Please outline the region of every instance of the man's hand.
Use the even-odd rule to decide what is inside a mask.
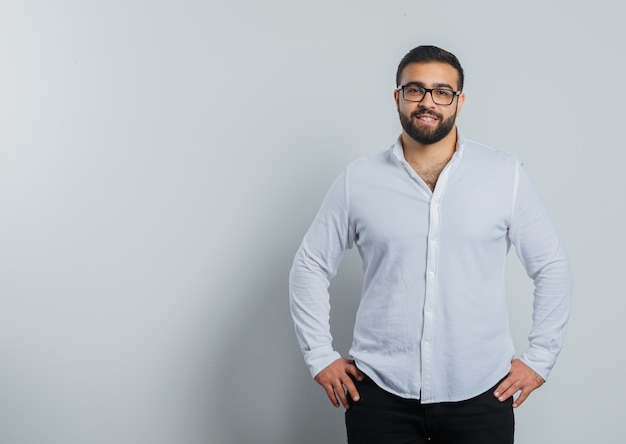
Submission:
[[[331,402],[335,407],[339,407],[339,400],[347,410],[350,405],[347,397],[346,392],[354,402],[359,401],[359,395],[355,385],[350,377],[350,375],[360,381],[363,379],[363,375],[358,370],[353,361],[341,358],[334,361],[317,374],[314,379],[318,383],[325,389],[327,395]]]
[[[501,402],[513,396],[516,392],[521,391],[521,394],[514,400],[513,407],[517,408],[527,399],[530,393],[542,385],[545,381],[543,378],[519,359],[514,359],[511,363],[511,367],[507,376],[496,389],[494,396]]]

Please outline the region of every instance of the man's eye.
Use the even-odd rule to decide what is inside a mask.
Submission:
[[[424,92],[422,88],[416,87],[408,87],[404,90],[408,93],[411,94],[420,94]]]
[[[435,90],[436,95],[440,96],[441,97],[448,97],[452,95],[453,93],[452,91],[443,89],[439,89],[441,90]]]

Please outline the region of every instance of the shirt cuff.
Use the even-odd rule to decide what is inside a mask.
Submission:
[[[554,365],[556,358],[547,352],[537,349],[530,348],[520,358],[520,360],[541,376],[546,382]]]
[[[341,355],[330,347],[325,347],[305,352],[304,356],[306,364],[308,367],[313,378],[326,367],[336,360],[341,358]]]

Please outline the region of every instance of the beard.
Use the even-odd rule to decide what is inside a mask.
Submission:
[[[411,113],[408,117],[399,110],[398,111],[402,127],[407,134],[413,139],[418,142],[426,145],[433,144],[441,140],[448,135],[455,125],[456,116],[456,112],[445,120],[442,115],[430,110],[421,108]],[[428,114],[439,119],[439,124],[433,128],[420,128],[413,123],[417,115]]]

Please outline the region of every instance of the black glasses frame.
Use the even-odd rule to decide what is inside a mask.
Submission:
[[[412,83],[408,83],[397,88],[397,91],[402,91],[402,96],[405,101],[416,103],[423,101],[427,93],[430,93],[432,99],[435,104],[442,105],[450,105],[454,102],[454,98],[460,95],[462,91],[456,91],[446,88],[427,88],[416,85]],[[411,86],[416,87],[424,91],[424,94],[421,100],[412,100],[406,99],[405,94],[405,88]],[[435,90],[445,90],[454,93],[449,103],[440,103],[436,101],[433,92]]]

